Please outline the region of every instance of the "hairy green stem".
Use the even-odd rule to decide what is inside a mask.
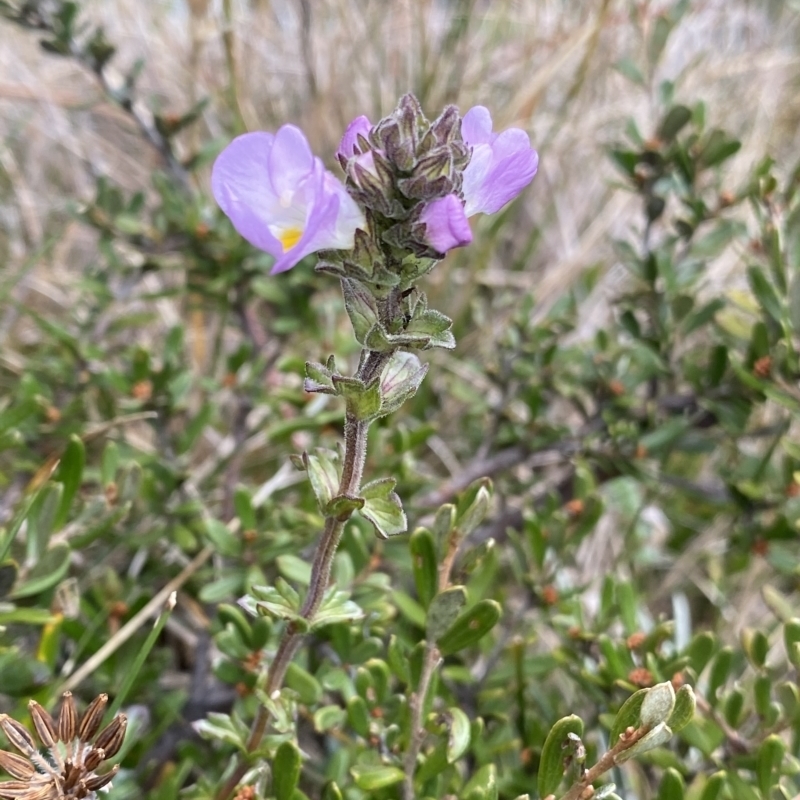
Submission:
[[[312,566],[308,592],[300,611],[301,616],[311,622],[320,608],[329,583],[332,565],[346,521],[351,516],[349,512],[341,517],[327,517],[322,535],[316,549]],[[369,423],[358,419],[349,408],[345,416],[343,465],[338,494],[348,496],[357,496],[360,487],[366,456]],[[288,667],[306,636],[289,623],[267,672],[265,691],[269,698],[281,689]],[[392,354],[373,351],[363,351],[356,377],[367,383],[378,376]],[[257,711],[246,745],[247,753],[253,753],[258,749],[269,724],[270,712],[263,704]],[[228,800],[247,770],[247,762],[241,762],[216,793],[216,800]]]

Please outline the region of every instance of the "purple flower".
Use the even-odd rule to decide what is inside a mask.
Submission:
[[[472,233],[465,212],[464,204],[454,193],[434,200],[427,203],[420,217],[420,221],[425,224],[426,228],[424,240],[439,253],[444,253],[453,248],[469,244],[472,240]]]
[[[314,156],[303,133],[295,126],[285,125],[274,134],[259,132],[244,134],[233,140],[217,158],[212,171],[212,192],[218,204],[240,234],[254,246],[276,257],[271,275],[290,269],[308,254],[324,249],[352,249],[356,229],[365,226],[364,214],[334,175],[326,171],[321,160]]]
[[[360,154],[361,150],[358,143],[358,136],[360,135],[366,139],[372,126],[368,118],[362,115],[354,119],[348,126],[343,136],[336,154],[341,159],[348,160],[355,155]]]
[[[465,201],[465,212],[467,217],[480,213],[494,213],[518,195],[532,180],[536,173],[538,165],[538,154],[531,148],[528,134],[521,129],[511,128],[498,134],[493,133],[490,113],[484,106],[476,106],[469,110],[462,119],[462,136],[465,143],[472,147],[472,157],[463,174],[463,194]]]

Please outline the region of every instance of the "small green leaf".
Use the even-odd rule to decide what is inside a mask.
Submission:
[[[340,480],[339,469],[336,463],[338,455],[332,451],[318,448],[313,455],[308,453],[303,453],[302,462],[308,473],[310,482],[320,510],[324,514],[332,498],[338,493]]]
[[[407,528],[407,519],[399,497],[394,490],[396,482],[393,478],[386,478],[373,481],[363,486],[360,492],[360,497],[364,500],[364,504],[359,513],[373,524],[377,536],[385,538],[405,532]]]
[[[415,395],[428,370],[428,365],[423,365],[414,354],[404,351],[396,351],[384,368],[380,378],[380,415],[384,416],[400,408],[404,402]]]
[[[494,764],[486,764],[475,772],[462,791],[461,796],[463,800],[498,800],[497,769]]]
[[[543,798],[555,793],[561,783],[565,770],[564,760],[565,756],[564,745],[570,733],[579,737],[583,735],[584,723],[577,715],[571,715],[558,720],[548,734],[542,749],[538,778],[538,788],[539,796]]]
[[[59,530],[66,524],[72,503],[81,484],[85,461],[85,448],[81,439],[74,435],[71,437],[54,476],[54,479],[61,482],[64,488],[60,505],[53,524],[54,530]]]
[[[404,779],[404,772],[400,769],[393,766],[375,765],[355,765],[350,770],[357,787],[363,791],[372,792],[391,786],[400,782]]]
[[[453,625],[467,601],[467,592],[464,586],[453,586],[436,595],[431,602],[428,610],[426,622],[426,638],[432,641],[437,641]]]
[[[501,614],[501,607],[496,601],[487,599],[479,602],[458,617],[451,627],[437,642],[438,648],[443,655],[450,655],[476,643],[493,628],[500,618]]]
[[[770,800],[772,787],[777,784],[780,777],[780,770],[786,746],[782,739],[777,734],[772,734],[763,741],[758,750],[756,758],[756,770],[759,788],[764,800]]]
[[[308,706],[313,706],[320,702],[323,692],[322,687],[317,679],[307,671],[292,661],[287,669],[285,683],[286,686],[296,692],[300,702]]]
[[[64,578],[70,566],[71,550],[66,543],[61,542],[48,549],[10,596],[17,599],[36,595],[54,586]]]
[[[255,511],[252,504],[252,498],[249,490],[243,486],[238,486],[234,493],[234,508],[241,524],[242,531],[255,531],[257,527],[257,521]]]
[[[240,554],[242,545],[241,541],[225,524],[215,518],[210,518],[205,521],[204,529],[207,537],[221,555],[232,557]]]
[[[623,763],[630,759],[641,755],[666,743],[673,735],[672,731],[666,723],[662,722],[652,729],[641,738],[619,754],[616,758],[616,763]]]
[[[773,286],[768,280],[761,268],[756,266],[751,266],[747,268],[747,274],[751,289],[762,308],[776,323],[780,324],[783,316],[781,307],[781,303]]]
[[[477,486],[472,493],[472,502],[458,514],[456,524],[463,539],[468,536],[481,524],[489,510],[493,488],[492,481],[486,477],[477,482]]]
[[[378,313],[374,297],[365,289],[363,285],[354,280],[348,279],[341,280],[344,297],[345,307],[352,323],[356,339],[363,346],[367,346],[367,336],[374,326],[380,325]]]
[[[690,665],[698,677],[703,671],[712,658],[716,642],[714,636],[708,632],[701,632],[694,637],[688,646],[686,652],[690,659]]]
[[[611,748],[615,746],[624,732],[630,728],[638,728],[640,725],[640,714],[643,702],[649,690],[646,688],[639,690],[629,697],[623,704],[617,714],[612,725],[609,739]]]
[[[314,727],[319,733],[334,729],[339,729],[344,721],[346,714],[345,710],[338,705],[331,705],[322,706],[314,712],[313,719]]]
[[[673,710],[667,721],[668,726],[675,734],[687,726],[693,719],[696,707],[696,700],[693,688],[689,684],[684,684],[678,691],[675,696],[675,701]]]
[[[351,600],[348,592],[341,591],[332,586],[327,590],[321,606],[311,622],[310,630],[317,630],[325,626],[341,622],[353,622],[364,618],[364,612],[357,603]]]
[[[699,800],[717,800],[726,783],[726,773],[723,771],[718,771],[710,776],[706,782],[701,794]]]
[[[447,712],[450,718],[448,723],[449,731],[447,746],[447,759],[448,763],[452,764],[464,755],[467,751],[470,743],[471,733],[471,724],[469,719],[464,711],[457,707],[450,707]]]
[[[791,657],[791,655],[794,645],[800,643],[800,619],[796,618],[791,618],[784,623],[783,632],[784,643],[787,654]]]
[[[311,393],[320,393],[336,395],[337,391],[332,380],[332,376],[335,369],[335,362],[330,362],[327,366],[317,362],[306,362],[305,366],[306,376],[304,382],[304,391]]]
[[[438,573],[434,540],[430,531],[425,528],[417,528],[409,539],[409,546],[412,562],[412,567],[418,598],[423,607],[427,609],[437,590]]]
[[[733,664],[733,652],[732,648],[726,646],[719,651],[713,662],[710,670],[707,697],[712,706],[716,706],[718,691],[727,680],[730,674]]]
[[[682,129],[691,119],[692,113],[690,109],[682,105],[676,105],[669,110],[660,125],[657,134],[658,138],[665,142],[670,142]]]
[[[684,800],[684,782],[680,773],[674,767],[669,767],[664,771],[659,788],[659,791],[656,800]]]
[[[364,738],[368,738],[370,734],[370,719],[368,707],[364,699],[358,695],[354,695],[347,701],[347,714],[350,725],[356,733]]]
[[[744,628],[741,635],[743,646],[746,654],[751,662],[755,667],[760,668],[764,666],[769,648],[767,636],[760,630],[749,628]]]
[[[670,682],[662,682],[648,689],[640,709],[640,715],[641,725],[651,728],[667,721],[674,709],[676,698],[674,688]]]

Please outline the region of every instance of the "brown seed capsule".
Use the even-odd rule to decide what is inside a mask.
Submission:
[[[119,751],[124,739],[127,722],[126,715],[120,714],[111,721],[101,732],[95,742],[95,748],[104,750],[107,758],[112,758]]]
[[[58,734],[61,741],[66,744],[71,742],[76,737],[78,717],[75,702],[72,693],[68,691],[62,695],[62,703],[58,720]]]
[[[78,731],[78,737],[83,742],[89,742],[94,736],[100,728],[105,710],[108,700],[108,694],[100,694],[89,706],[83,716]]]
[[[58,736],[55,723],[52,717],[40,704],[33,700],[30,700],[28,707],[37,734],[44,745],[49,748],[53,747],[58,739]]]
[[[35,743],[29,732],[19,722],[4,714],[0,716],[0,726],[11,744],[20,752],[26,755],[36,752],[37,748]]]
[[[20,779],[27,779],[34,775],[36,771],[30,762],[21,756],[10,752],[0,751],[0,767],[13,777]]]

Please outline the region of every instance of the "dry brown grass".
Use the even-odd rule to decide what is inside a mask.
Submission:
[[[627,196],[608,186],[615,176],[603,150],[619,137],[626,118],[636,119],[645,134],[653,128],[656,88],[662,79],[674,80],[682,102],[707,101],[712,122],[734,131],[745,142],[729,179],[733,184],[765,150],[781,158],[793,154],[798,144],[798,15],[788,2],[696,0],[679,23],[646,89],[635,87],[614,68],[625,55],[641,63],[655,19],[675,4],[621,0],[462,0],[458,3],[429,0],[234,0],[144,3],[137,0],[88,0],[84,16],[103,25],[120,50],[114,65],[123,70],[139,57],[147,60],[140,87],[153,106],[180,112],[199,96],[213,99],[199,126],[186,137],[185,146],[229,134],[240,116],[247,128],[273,128],[288,120],[302,125],[319,152],[330,154],[348,120],[364,111],[374,119],[389,110],[403,91],[415,90],[432,114],[445,102],[489,105],[501,126],[513,124],[527,128],[542,157],[539,177],[501,233],[505,244],[472,260],[471,276],[487,283],[534,291],[545,307],[586,265],[608,257],[608,234],[627,227],[635,210]],[[60,239],[46,277],[57,285],[92,254],[91,242],[66,219],[70,202],[91,196],[94,173],[106,173],[128,190],[145,187],[154,158],[123,114],[104,99],[89,75],[75,65],[39,51],[35,35],[0,24],[0,256],[17,264],[50,234]],[[522,272],[508,270],[509,256],[523,247],[531,229],[540,229],[543,238]],[[459,299],[468,297],[469,279]],[[36,287],[36,273],[27,282]]]

